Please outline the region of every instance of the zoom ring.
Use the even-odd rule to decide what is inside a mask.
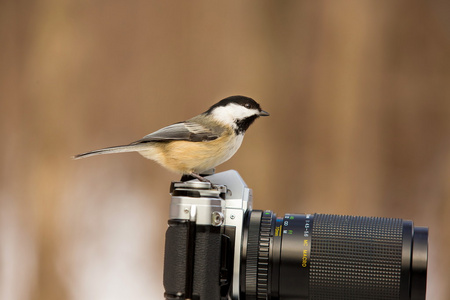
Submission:
[[[269,261],[269,254],[272,223],[273,217],[273,212],[269,211],[264,211],[262,215],[260,227],[259,242],[257,273],[257,299],[267,299],[268,291],[268,283]]]

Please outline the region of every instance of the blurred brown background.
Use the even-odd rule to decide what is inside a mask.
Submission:
[[[288,212],[315,212],[404,218],[430,228],[428,299],[450,299],[450,259],[447,252],[450,242],[450,7],[449,1],[225,1],[127,1],[45,0],[37,1],[3,0],[0,4],[0,164],[0,300],[162,299],[162,261],[169,200],[169,182],[180,178],[136,154],[120,154],[72,162],[71,155],[101,147],[131,142],[163,126],[192,117],[226,96],[241,94],[255,98],[272,116],[257,121],[249,131],[239,153],[217,170],[237,169],[254,192],[254,208],[275,210],[279,215]]]

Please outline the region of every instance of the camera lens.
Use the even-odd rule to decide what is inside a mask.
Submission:
[[[428,228],[414,227],[412,222],[400,219],[317,214],[287,214],[282,218],[277,218],[273,212],[255,210],[248,213],[244,227],[240,285],[242,298],[247,300],[254,299],[331,299],[335,300],[368,299],[392,300],[397,299],[425,299],[428,249]]]

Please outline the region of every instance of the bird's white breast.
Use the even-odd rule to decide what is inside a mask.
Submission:
[[[245,134],[238,134],[238,135],[231,139],[231,141],[227,144],[226,149],[223,154],[223,160],[219,163],[222,163],[230,159],[237,151],[240,147],[243,141],[244,135]]]

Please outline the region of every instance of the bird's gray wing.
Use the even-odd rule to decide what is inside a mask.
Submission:
[[[191,122],[180,122],[163,128],[156,131],[147,135],[141,139],[131,144],[137,144],[156,141],[162,141],[183,140],[195,142],[206,141],[217,139],[220,136],[200,124]]]

